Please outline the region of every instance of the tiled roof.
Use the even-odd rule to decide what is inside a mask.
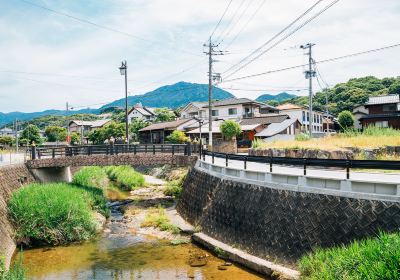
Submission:
[[[249,118],[243,119],[240,123],[241,125],[245,125],[262,124],[280,123],[289,118],[289,116],[285,114],[271,114],[263,117]]]
[[[281,132],[286,129],[295,122],[298,120],[296,119],[287,119],[280,123],[273,123],[271,124],[266,128],[260,132],[256,134],[255,135],[255,136],[262,137],[270,137],[275,135]]]
[[[264,108],[271,108],[276,109],[276,108],[267,104],[262,103],[257,101],[252,100],[248,98],[228,98],[230,99],[226,99],[212,102],[212,107],[225,106],[230,105],[249,104],[257,104]],[[207,103],[202,107],[206,108],[208,107],[208,103]]]
[[[277,108],[281,110],[288,110],[298,109],[302,109],[306,108],[302,106],[289,103],[285,103],[285,104],[280,105],[275,108]]]
[[[399,103],[400,101],[400,95],[387,95],[385,96],[371,96],[366,104],[367,105],[375,105],[384,104]]]
[[[148,126],[140,130],[141,132],[146,131],[155,130],[159,130],[163,129],[168,130],[172,130],[185,123],[189,121],[192,121],[192,119],[180,119],[178,120],[166,122],[155,123]]]
[[[100,127],[111,121],[111,119],[102,119],[104,120],[87,121],[74,120],[70,121],[70,125],[73,122],[79,126],[89,126],[94,128],[96,127]]]

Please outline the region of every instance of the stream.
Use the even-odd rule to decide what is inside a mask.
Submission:
[[[227,263],[209,252],[192,243],[172,245],[171,239],[165,238],[165,232],[158,233],[154,229],[149,232],[141,228],[135,220],[121,212],[121,204],[129,203],[132,193],[125,193],[112,188],[106,193],[110,200],[111,216],[107,221],[103,231],[93,240],[87,242],[65,246],[25,249],[22,254],[25,268],[29,279],[113,279],[117,280],[130,279],[235,279],[240,280],[263,279],[262,277],[234,264]],[[151,176],[146,176],[146,181],[152,183],[161,181]],[[195,256],[200,256],[201,262],[196,264],[190,261]],[[18,260],[21,253],[16,253],[13,260]]]

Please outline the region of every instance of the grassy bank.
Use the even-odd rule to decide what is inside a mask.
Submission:
[[[344,150],[349,147],[364,149],[377,148],[388,146],[400,146],[400,130],[388,128],[369,127],[362,132],[350,130],[346,132],[340,133],[322,138],[317,138],[309,139],[306,137],[298,137],[297,140],[287,140],[275,141],[270,143],[260,142],[256,148],[266,148],[289,149],[311,149],[326,150],[330,151],[335,150]]]
[[[0,257],[0,280],[25,280],[29,279],[25,277],[25,270],[22,264],[22,259],[19,259],[16,263],[12,264],[10,268],[7,270],[5,266],[4,257]]]
[[[96,187],[101,188],[106,188],[108,185],[108,178],[104,168],[95,166],[90,166],[88,167],[84,167],[74,174],[73,181],[73,183],[79,185]]]
[[[104,213],[108,211],[105,205],[105,200],[100,189],[87,186],[83,186],[63,183],[55,184],[32,184],[23,187],[13,193],[8,204],[9,216],[16,229],[16,238],[19,243],[23,243],[28,245],[37,244],[45,244],[56,245],[85,240],[90,238],[96,233],[97,225],[93,216],[93,210],[98,210]]]
[[[144,220],[141,224],[141,227],[154,227],[158,228],[162,231],[170,231],[173,233],[178,233],[180,232],[179,228],[172,224],[171,223],[165,212],[165,210],[162,206],[158,206],[158,207],[149,208],[146,215]]]
[[[309,255],[302,258],[299,264],[302,277],[301,279],[314,280],[335,280],[339,279],[348,280],[375,279],[379,280],[400,279],[400,233],[386,234],[382,233],[377,238],[360,241],[356,241],[347,246],[325,249],[319,249]]]
[[[111,166],[105,168],[107,174],[110,180],[114,181],[118,187],[119,187],[123,190],[129,191],[136,188],[143,186],[144,186],[145,182],[145,180],[144,176],[140,173],[134,170],[132,167],[128,166]]]

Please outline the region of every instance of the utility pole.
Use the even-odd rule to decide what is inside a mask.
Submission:
[[[316,44],[310,43],[305,44],[307,45],[301,45],[300,48],[303,49],[308,49],[308,53],[307,54],[309,58],[309,67],[308,71],[305,71],[305,75],[306,79],[309,79],[309,134],[310,138],[312,138],[313,124],[313,115],[312,100],[313,102],[312,78],[315,77],[316,73],[312,68],[313,63],[312,54],[312,47]]]
[[[69,120],[68,122],[69,117],[68,119],[69,108],[69,104],[70,103],[66,102],[66,117],[67,133],[67,141],[68,145],[69,145],[71,141],[70,135]]]
[[[15,130],[16,146],[16,151],[17,155],[19,151],[19,147],[18,132],[18,121],[19,120],[15,119]]]
[[[209,58],[208,62],[209,66],[208,73],[208,101],[209,129],[209,140],[208,147],[209,145],[209,150],[212,151],[212,147],[213,143],[212,138],[212,91],[213,81],[215,80],[219,80],[221,75],[217,73],[216,72],[214,76],[212,70],[212,65],[214,61],[212,57],[214,55],[222,55],[224,54],[220,51],[216,51],[213,49],[219,45],[213,45],[212,42],[211,36],[210,36],[208,45],[204,45],[202,46],[208,47],[208,51],[204,52]]]
[[[125,61],[121,63],[121,67],[119,67],[121,75],[124,75],[125,77],[125,134],[126,142],[129,146],[129,135],[128,116],[128,100],[127,81],[127,62]]]

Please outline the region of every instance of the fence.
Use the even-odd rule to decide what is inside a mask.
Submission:
[[[190,155],[193,153],[200,153],[200,147],[189,143],[187,144],[154,144],[132,145],[123,144],[107,145],[87,145],[77,146],[55,147],[32,147],[29,149],[29,153],[32,160],[44,158],[52,158],[69,156],[88,155],[86,156],[95,155],[116,155],[126,153],[131,153],[135,154],[140,153],[150,153],[148,154],[164,153]]]
[[[314,167],[334,167],[346,169],[346,179],[350,178],[350,168],[369,169],[392,170],[400,170],[400,161],[386,160],[353,160],[331,159],[298,158],[282,157],[275,157],[255,156],[231,154],[219,153],[202,150],[203,161],[205,161],[205,155],[211,156],[212,162],[214,165],[214,158],[225,158],[225,165],[227,168],[230,160],[242,161],[244,169],[247,169],[247,162],[264,163],[269,165],[269,170],[272,174],[274,164],[279,165],[284,165],[299,166],[303,167],[304,175],[307,175],[307,167],[311,166]]]

